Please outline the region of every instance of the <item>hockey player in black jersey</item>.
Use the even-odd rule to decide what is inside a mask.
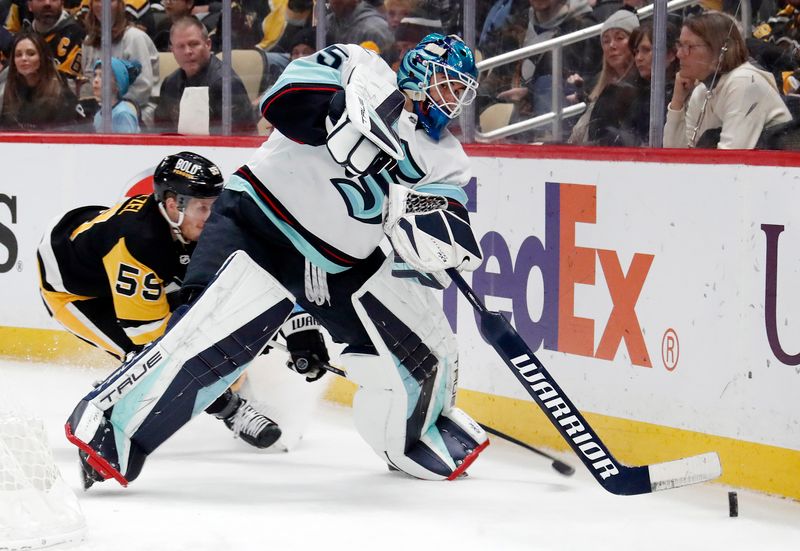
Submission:
[[[88,206],[75,209],[61,217],[47,230],[37,251],[41,296],[50,315],[74,335],[122,360],[162,334],[168,325],[172,313],[182,301],[178,292],[193,250],[216,199],[222,189],[223,179],[219,168],[207,159],[194,153],[183,152],[163,158],[154,175],[154,194],[132,197],[112,207]],[[257,411],[236,393],[228,389],[205,410],[220,419],[244,441],[258,448],[270,447],[280,436],[281,431],[275,423]],[[85,485],[91,485],[93,470],[87,467]]]

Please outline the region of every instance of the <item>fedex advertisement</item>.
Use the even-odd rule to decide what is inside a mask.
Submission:
[[[656,160],[583,159],[574,154],[535,158],[536,148],[527,148],[525,154],[499,156],[470,151],[475,175],[468,187],[470,217],[486,259],[479,269],[465,277],[490,309],[503,312],[579,409],[585,411],[800,450],[800,285],[800,220],[796,198],[800,196],[800,168],[726,163],[683,162],[680,154]],[[49,222],[73,207],[90,204],[111,205],[129,193],[147,192],[153,168],[165,155],[188,149],[211,158],[227,174],[246,162],[254,147],[118,143],[48,144],[4,143],[5,154],[21,162],[8,164],[0,195],[0,327],[58,329],[43,309],[38,295],[35,250]],[[453,285],[441,293],[442,307],[458,338],[460,350],[459,384],[462,388],[529,401],[529,397],[478,332],[477,317]],[[47,157],[48,171],[30,171]]]

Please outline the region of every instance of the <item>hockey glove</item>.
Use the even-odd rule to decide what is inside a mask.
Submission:
[[[367,173],[376,173],[389,168],[404,157],[400,141],[393,127],[402,111],[405,100],[403,93],[387,83],[371,78],[368,69],[357,67],[353,70],[344,92],[338,92],[332,97],[326,122],[327,137],[326,145],[334,161],[345,168],[346,175],[350,177]]]
[[[319,325],[315,318],[305,312],[300,312],[294,314],[287,319],[281,330],[285,337],[288,351],[291,357],[286,366],[300,374],[307,376],[305,381],[312,382],[319,380],[326,372],[324,365],[328,363],[330,359],[325,343],[324,338],[319,330]]]
[[[398,184],[390,184],[389,205],[384,230],[390,240],[395,251],[407,264],[419,272],[429,274],[438,274],[449,268],[470,271],[477,269],[482,262],[482,251],[474,236],[466,209],[459,203],[446,197],[415,191]],[[445,278],[435,277],[441,284],[446,283]]]

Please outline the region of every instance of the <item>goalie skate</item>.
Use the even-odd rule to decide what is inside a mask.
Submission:
[[[64,426],[67,439],[79,448],[79,458],[84,489],[91,487],[94,483],[112,478],[124,486],[135,479],[140,473],[147,455],[133,442],[122,433],[115,430],[108,418],[113,409],[103,412],[87,401],[81,401]]]

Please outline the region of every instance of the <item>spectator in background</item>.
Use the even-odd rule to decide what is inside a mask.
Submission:
[[[178,131],[181,114],[181,101],[187,88],[199,87],[208,89],[208,115],[209,133],[219,135],[222,131],[222,62],[211,53],[211,41],[204,25],[193,16],[181,18],[173,24],[170,36],[173,54],[179,66],[177,70],[165,78],[160,93],[159,101],[155,114],[155,126],[158,131],[174,133]],[[254,134],[256,130],[255,113],[250,103],[245,87],[239,76],[234,71],[231,84],[232,104],[232,132],[236,134]]]
[[[623,129],[629,129],[631,139],[627,142],[623,141],[619,145],[649,145],[650,102],[653,60],[653,29],[652,20],[647,20],[637,29],[633,31],[629,39],[629,46],[634,56],[634,63],[639,77],[635,80],[636,94],[633,104],[626,112],[619,126]],[[675,76],[678,70],[677,45],[679,32],[678,27],[671,22],[666,23],[665,90],[665,109],[672,95]]]
[[[600,62],[596,40],[590,39],[563,47],[562,68],[562,75],[552,75],[552,54],[549,52],[526,59],[519,66],[519,74],[520,84],[498,94],[497,98],[503,101],[512,101],[520,104],[514,119],[518,120],[551,111],[552,102],[552,86],[554,78],[562,79],[566,100],[573,103],[577,88],[585,81],[593,77]],[[523,45],[527,46],[565,35],[590,26],[597,24],[587,0],[530,0],[529,19],[525,39]],[[561,136],[551,138],[560,142]]]
[[[272,0],[268,2],[263,0],[233,0],[231,11],[231,44],[233,49],[247,49],[255,47],[269,31],[269,21],[273,14],[278,14],[282,29],[286,11],[287,0]],[[222,31],[221,2],[216,0],[209,3],[210,12],[207,18],[202,18],[196,6],[193,14],[201,20],[209,30],[213,51],[222,52]],[[214,26],[210,25],[213,20]]]
[[[81,24],[63,8],[63,0],[28,0],[27,5],[21,25],[21,29],[35,32],[43,36],[57,65],[57,69],[62,77],[75,78],[81,76],[81,53],[82,43],[86,34]]]
[[[126,16],[131,23],[152,37],[155,32],[155,20],[150,0],[124,0]]]
[[[403,19],[411,14],[416,5],[416,0],[385,0],[384,5],[384,13],[389,29],[396,34],[398,27]]]
[[[414,47],[426,36],[431,33],[442,33],[442,24],[440,20],[420,17],[413,15],[403,18],[400,24],[395,31],[395,41],[389,56],[391,60],[390,64],[393,70],[397,71],[401,60],[408,50]]]
[[[194,0],[162,0],[162,3],[166,17],[161,17],[156,24],[156,29],[152,37],[157,50],[160,52],[166,52],[170,51],[170,44],[169,37],[172,24],[181,17],[190,16],[195,5]]]
[[[296,31],[293,36],[293,40],[290,44],[290,60],[292,61],[301,57],[309,56],[317,51],[316,44],[316,27],[309,27],[309,28]]]
[[[23,27],[23,21],[32,21],[32,16],[28,8],[27,0],[11,0],[7,6],[3,21],[4,23],[4,28],[12,34],[15,34],[21,31]]]
[[[485,59],[520,48],[527,29],[528,13],[530,5],[529,0],[496,0],[492,4],[480,30],[478,41],[478,48]]]
[[[647,21],[632,31],[627,43],[634,60],[635,72],[632,79],[624,79],[618,82],[608,84],[595,102],[592,115],[588,128],[588,144],[609,146],[641,146],[649,144],[650,115],[650,95],[653,63],[652,46],[653,29],[651,21]],[[678,28],[668,21],[666,29],[666,45],[667,49],[665,69],[666,91],[666,102],[672,95],[672,85],[677,69],[677,48]]]
[[[588,97],[589,105],[575,125],[569,139],[569,143],[578,144],[592,144],[603,138],[595,130],[605,128],[607,120],[614,120],[621,116],[620,110],[628,109],[630,105],[625,103],[632,101],[635,92],[634,81],[638,74],[634,66],[633,54],[629,46],[629,38],[632,32],[639,27],[638,17],[631,11],[623,9],[611,15],[603,24],[601,28],[602,68]]]
[[[140,110],[145,124],[150,125],[152,121],[154,106],[148,103],[154,88],[159,82],[158,53],[151,39],[145,32],[131,24],[126,17],[124,1],[120,0],[111,0],[112,18],[111,35],[112,39],[111,56],[121,59],[138,61],[142,67],[142,72],[136,80],[129,88],[124,98],[133,102]],[[100,48],[101,36],[101,25],[100,21],[102,5],[101,0],[92,0],[91,9],[85,19],[87,34],[83,47],[83,71],[85,79],[89,81],[93,80],[95,63],[103,56]]]
[[[748,51],[734,19],[720,12],[709,12],[687,18],[681,30],[677,52],[681,70],[676,74],[673,95],[668,108],[664,136],[664,147],[707,147],[725,149],[753,149],[764,129],[792,120],[791,116],[780,95],[774,79],[770,73],[756,68],[748,62]]]
[[[137,106],[130,101],[123,98],[129,87],[136,79],[141,72],[141,66],[138,61],[129,61],[111,57],[112,93],[114,101],[112,108],[112,133],[140,133],[139,114]],[[94,77],[92,83],[93,93],[99,107],[101,101],[103,72],[101,60],[95,63]],[[102,110],[97,109],[93,121],[96,132],[102,132]]]
[[[313,0],[283,0],[286,4],[285,10],[281,12],[274,10],[265,18],[262,25],[263,38],[255,47],[267,51],[290,53],[296,33],[304,32],[312,27],[313,15]]]
[[[12,48],[14,36],[4,27],[0,27],[0,79],[4,78],[3,73],[9,62],[11,48]]]
[[[155,24],[154,9],[152,9],[150,0],[123,0],[124,4],[124,9],[127,20],[133,25],[142,30],[149,36],[153,36],[155,32]],[[93,0],[81,0],[75,16],[80,20],[84,20],[91,11]],[[156,4],[159,10],[161,9],[161,4]]]
[[[485,59],[518,49],[522,46],[527,30],[530,0],[496,0],[490,7],[480,32],[476,54],[480,54]],[[527,96],[528,91],[520,82],[519,75],[520,71],[519,64],[504,64],[481,75],[480,84],[476,100],[476,104],[478,112],[497,102],[498,94],[514,88],[520,88],[517,98],[506,98],[511,101],[520,101]]]
[[[77,99],[59,76],[49,49],[41,36],[35,33],[23,31],[16,35],[12,48],[11,62],[9,66],[7,82],[4,90],[0,120],[0,128],[7,131],[74,130],[74,126],[79,120],[79,115],[76,110]]]
[[[605,21],[610,15],[623,8],[623,0],[597,0],[593,6],[593,12],[596,18],[600,22]]]
[[[327,17],[328,32],[327,43],[359,44],[378,53],[383,56],[387,55],[393,43],[394,38],[383,15],[368,3],[358,0],[330,0],[329,5],[330,12]]]
[[[3,71],[7,65],[10,56],[10,52],[13,42],[13,35],[4,25],[0,27],[0,98],[2,98],[2,88],[6,76]],[[11,6],[9,0],[0,0],[0,22],[5,23]]]
[[[796,73],[800,66],[800,8],[800,0],[789,0],[774,15],[754,29],[752,37],[747,38],[746,42],[751,56],[765,69],[772,72],[784,94],[795,94],[800,93],[800,75]]]

